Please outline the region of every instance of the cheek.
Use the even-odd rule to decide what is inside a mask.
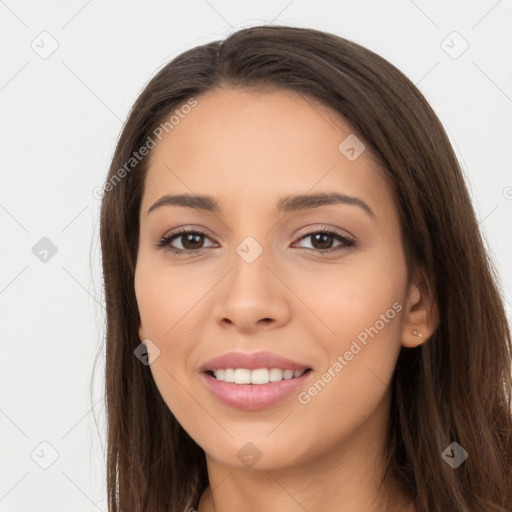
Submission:
[[[180,321],[187,313],[185,306],[190,303],[186,295],[191,294],[190,287],[183,286],[178,273],[162,268],[154,262],[143,257],[138,260],[135,276],[135,289],[138,307],[141,320],[141,336],[150,340],[158,348],[159,352],[150,365],[150,369],[161,392],[170,386],[174,387],[174,382],[171,376],[179,377],[184,374],[187,358],[187,341],[191,338],[180,331],[186,323],[187,318]]]
[[[361,265],[360,270],[340,268],[329,275],[329,281],[325,280],[323,293],[317,292],[309,298],[316,308],[316,313],[331,330],[321,329],[322,337],[316,339],[327,355],[327,360],[324,365],[315,375],[312,383],[298,399],[303,407],[303,417],[307,430],[312,432],[324,430],[325,412],[327,410],[338,435],[349,434],[376,411],[386,398],[400,348],[400,340],[404,308],[405,266],[398,258],[395,265],[385,261],[374,260],[374,265]],[[332,282],[340,283],[333,287]]]
[[[176,343],[179,338],[186,344],[187,338],[177,337],[176,333],[183,329],[194,317],[194,309],[207,291],[206,285],[210,282],[206,277],[202,279],[198,276],[192,278],[189,272],[180,268],[171,268],[149,258],[140,258],[135,272],[135,290],[144,336],[155,342],[159,341],[165,345]]]
[[[182,294],[175,292],[177,283],[174,279],[172,288],[167,281],[166,272],[145,263],[143,259],[139,258],[135,274],[135,289],[138,307],[141,320],[141,338],[150,340],[159,350],[156,356],[152,355],[152,361],[148,369],[151,373],[160,394],[169,409],[182,425],[188,425],[194,418],[187,416],[187,409],[181,405],[186,404],[191,400],[183,391],[179,384],[184,381],[184,373],[183,368],[186,361],[186,354],[176,334],[179,329],[180,324],[175,325],[178,321],[182,303]]]
[[[359,335],[364,340],[364,332],[377,324],[378,338],[384,340],[379,346],[385,347],[386,343],[396,341],[396,336],[400,329],[401,319],[400,311],[403,307],[396,306],[392,309],[393,303],[403,304],[406,285],[406,269],[405,262],[399,251],[380,251],[370,251],[348,257],[340,264],[300,271],[300,277],[295,277],[290,273],[287,277],[287,281],[293,280],[291,287],[321,323],[316,323],[316,336],[312,333],[312,339],[322,337],[324,341],[322,345],[329,348],[329,352],[344,350],[344,346],[348,345]]]
[[[160,352],[149,367],[163,399],[181,424],[187,427],[201,411],[191,409],[191,396],[186,390],[190,387],[188,382],[195,369],[192,364],[190,356],[199,339],[197,333],[198,323],[196,319],[201,312],[200,303],[211,286],[211,278],[195,276],[191,281],[190,273],[179,267],[170,268],[142,255],[138,260],[135,276],[135,290],[144,338],[150,339],[158,348]]]

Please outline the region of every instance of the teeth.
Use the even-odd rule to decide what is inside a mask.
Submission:
[[[265,368],[261,368],[263,369],[257,369],[252,371],[246,370],[242,370],[250,373],[250,380],[251,384],[265,384],[269,382],[269,370]]]
[[[304,370],[293,370],[276,368],[266,369],[268,368],[263,368],[252,370],[241,368],[235,369],[219,369],[213,372],[216,379],[221,381],[239,384],[266,384],[270,382],[276,382],[282,380],[287,380],[299,377],[304,373]]]
[[[234,382],[237,384],[250,384],[251,382],[251,371],[247,369],[235,369],[234,374]]]
[[[283,376],[283,370],[282,370],[278,368],[272,368],[269,373],[269,380],[270,382],[274,382],[282,380]]]

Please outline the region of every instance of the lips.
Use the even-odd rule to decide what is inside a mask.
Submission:
[[[271,352],[244,353],[240,352],[234,352],[211,359],[201,366],[201,380],[208,391],[219,401],[232,408],[249,411],[261,410],[276,405],[305,386],[312,378],[312,368],[305,363],[292,360]],[[274,377],[267,382],[267,378],[273,373],[277,379],[277,368],[281,371],[282,380],[274,380]],[[228,371],[234,374],[235,383],[225,376]],[[256,381],[253,377],[258,373]],[[237,377],[237,373],[244,374]],[[223,379],[216,378],[215,374]]]
[[[254,370],[262,368],[279,368],[283,370],[304,371],[312,368],[308,364],[295,361],[271,352],[257,352],[253,353],[233,352],[212,359],[203,364],[200,369],[203,372],[212,372],[221,369],[230,369],[242,368],[250,370]]]

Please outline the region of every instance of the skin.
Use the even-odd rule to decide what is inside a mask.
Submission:
[[[401,346],[414,347],[427,339],[437,324],[420,270],[408,275],[394,195],[368,148],[354,161],[349,161],[337,147],[352,132],[347,122],[325,106],[290,91],[254,91],[223,88],[197,97],[198,103],[152,150],[140,212],[140,241],[134,284],[141,318],[139,338],[151,340],[161,351],[150,367],[160,393],[180,424],[205,451],[210,484],[199,503],[199,512],[243,510],[250,502],[252,511],[360,511],[387,510],[377,505],[390,400],[389,386]],[[240,411],[218,402],[200,380],[199,366],[211,358],[234,351],[251,352],[266,350],[309,364],[313,369],[301,390],[308,390],[350,347],[357,335],[372,325],[397,302],[403,307],[308,404],[299,403],[296,392],[277,404],[260,411]],[[374,217],[356,205],[336,204],[278,215],[274,205],[284,195],[334,191],[360,198],[372,209]],[[222,211],[214,213],[173,205],[147,211],[163,194],[209,194],[219,201]],[[178,227],[203,231],[207,235],[188,245],[186,237],[175,238],[171,245],[178,249],[197,247],[195,254],[180,256],[156,246],[162,237]],[[248,235],[254,238],[264,251],[253,263],[247,263],[235,250]],[[357,245],[346,248],[337,238],[316,241],[312,235],[324,227],[353,238]],[[391,481],[390,488],[395,500],[392,510],[415,511],[411,499]],[[236,455],[250,441],[262,456],[250,469]],[[423,334],[423,339],[413,335],[414,328]]]

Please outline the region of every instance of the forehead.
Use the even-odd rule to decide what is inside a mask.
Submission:
[[[292,192],[299,193],[332,190],[347,194],[365,195],[368,201],[377,201],[388,195],[391,201],[391,192],[367,146],[357,159],[349,159],[343,151],[350,144],[359,152],[364,144],[356,138],[349,123],[333,110],[310,97],[286,90],[217,89],[198,96],[196,105],[180,116],[151,152],[145,186],[144,205],[166,193],[207,193],[220,198],[221,202],[235,195],[247,205],[252,202],[256,203]]]

